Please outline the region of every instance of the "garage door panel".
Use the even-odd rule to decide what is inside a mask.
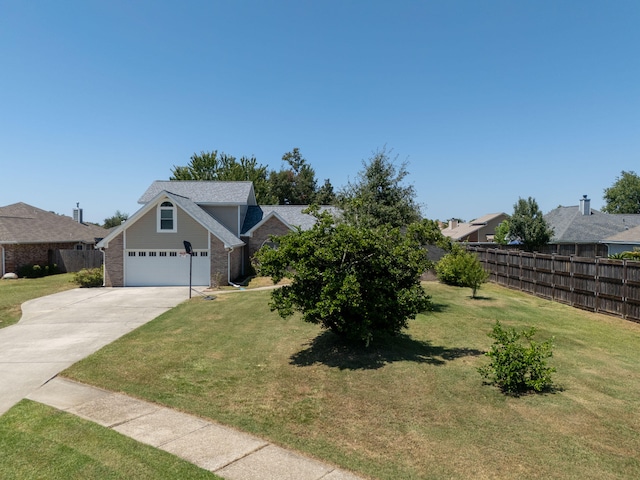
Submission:
[[[190,260],[188,256],[170,255],[171,252],[162,252],[166,254],[161,256],[158,252],[138,251],[130,251],[125,254],[125,286],[189,286],[189,266]],[[196,252],[199,255],[191,257],[192,263],[192,286],[210,286],[210,266],[209,257]]]

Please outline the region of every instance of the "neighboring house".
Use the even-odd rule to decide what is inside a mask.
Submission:
[[[495,213],[486,215],[468,223],[460,223],[454,220],[450,221],[448,226],[442,230],[443,235],[447,236],[452,240],[460,242],[478,242],[482,243],[494,241],[495,230],[500,223],[508,218],[508,215],[504,213]]]
[[[3,276],[6,273],[16,273],[21,266],[28,265],[50,265],[55,263],[55,250],[90,250],[94,249],[96,242],[107,235],[108,231],[96,225],[82,223],[81,215],[74,220],[70,217],[49,212],[21,202],[0,208],[0,262]],[[74,215],[78,215],[81,211],[75,210]]]
[[[609,237],[603,240],[602,243],[606,245],[608,249],[608,255],[612,255],[620,253],[633,251],[636,249],[640,249],[640,226],[630,228],[622,232]]]
[[[306,229],[311,227],[316,219],[301,212],[307,207],[302,205],[274,206],[257,206],[252,182],[192,181],[155,181],[138,201],[144,206],[97,244],[105,254],[105,286],[167,286],[189,285],[191,271],[191,285],[204,286],[226,285],[247,274],[250,269],[250,260],[254,253],[274,235],[282,235],[297,228]],[[193,250],[191,262],[185,252],[185,241],[189,242]]]
[[[544,248],[542,253],[556,253],[564,255],[573,255],[586,257],[607,256],[612,252],[607,244],[614,245],[608,239],[640,225],[640,214],[607,214],[590,208],[590,201],[585,194],[577,206],[564,207],[560,206],[544,215],[546,222],[553,229],[554,234],[549,244]]]

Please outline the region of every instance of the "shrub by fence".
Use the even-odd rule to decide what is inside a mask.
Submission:
[[[640,323],[640,262],[636,261],[543,254],[472,246],[468,246],[468,250],[476,253],[483,266],[490,274],[489,281],[545,298],[594,312],[610,314]]]

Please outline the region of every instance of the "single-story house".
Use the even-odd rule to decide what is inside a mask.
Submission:
[[[235,280],[248,274],[252,255],[274,235],[282,235],[297,228],[306,229],[314,225],[315,217],[301,212],[307,207],[302,205],[257,206],[253,184],[249,181],[155,181],[140,198],[141,208],[96,245],[104,252],[105,286],[175,286],[184,285],[211,286],[232,284]],[[192,256],[186,255],[186,241],[192,248]],[[321,207],[328,210],[334,207]]]
[[[585,194],[577,206],[560,206],[544,215],[544,219],[553,230],[554,234],[548,245],[543,249],[543,253],[556,253],[564,255],[573,255],[587,257],[606,256],[616,252],[606,245],[613,245],[608,239],[640,225],[640,214],[609,214],[590,208],[590,201]]]
[[[463,242],[493,242],[496,229],[501,222],[508,218],[507,213],[496,213],[492,214],[488,214],[470,222],[459,222],[454,220],[450,220],[448,226],[442,229],[442,234],[454,241]]]
[[[82,222],[80,210],[74,210],[77,219],[43,210],[25,203],[20,202],[0,208],[0,264],[2,275],[9,273],[17,273],[19,268],[26,265],[50,265],[55,263],[55,251],[60,250],[93,250],[97,241],[107,235],[108,231],[102,227]]]
[[[608,254],[611,255],[617,254],[625,252],[629,252],[640,249],[640,226],[629,228],[617,234],[611,236],[603,240],[602,243],[608,247]]]

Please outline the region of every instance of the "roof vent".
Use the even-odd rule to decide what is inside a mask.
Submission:
[[[83,223],[83,212],[81,208],[79,208],[79,202],[77,202],[76,206],[77,207],[73,209],[73,220],[79,223]]]
[[[587,198],[587,195],[583,195],[583,197],[580,201],[579,210],[582,215],[589,215],[591,214],[590,203],[590,199]]]

